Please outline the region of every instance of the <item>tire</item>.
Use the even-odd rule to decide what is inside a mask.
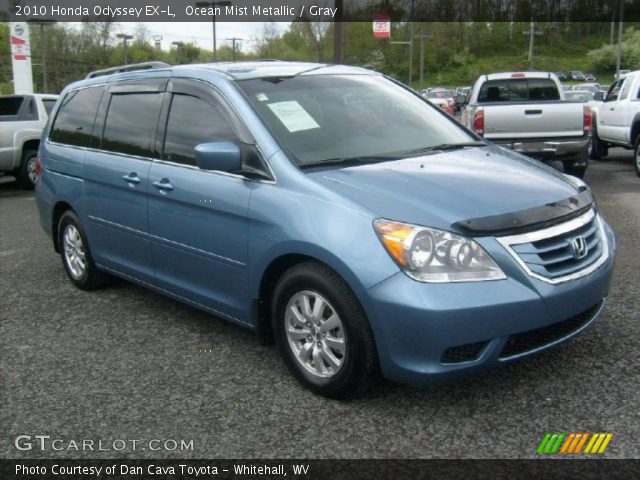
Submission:
[[[590,138],[588,150],[588,155],[590,159],[596,160],[600,160],[604,158],[608,155],[608,147],[606,143],[599,139],[596,126],[595,119],[594,117],[593,125],[593,129]]]
[[[317,262],[309,261],[293,267],[282,276],[275,287],[272,304],[272,318],[276,341],[286,363],[294,375],[304,386],[318,394],[335,399],[344,399],[362,396],[379,377],[379,367],[375,344],[368,320],[359,302],[345,281],[333,270]]]
[[[637,175],[640,177],[640,136],[639,134],[635,141],[634,150],[634,167]]]
[[[71,210],[67,210],[61,217],[58,224],[58,244],[60,247],[60,253],[63,265],[68,276],[72,283],[77,287],[83,290],[94,290],[101,287],[107,283],[109,278],[108,274],[99,270],[94,263],[88,243],[86,235],[80,223],[78,216]]]
[[[35,172],[35,163],[37,156],[37,151],[33,150],[25,150],[23,153],[21,163],[16,175],[17,181],[21,188],[29,190],[34,190],[36,181]]]
[[[582,179],[586,172],[588,165],[589,158],[587,152],[583,151],[582,153],[576,156],[566,160],[563,160],[563,169],[564,173],[577,177]]]

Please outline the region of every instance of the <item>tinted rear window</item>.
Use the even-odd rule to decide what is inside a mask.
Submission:
[[[17,115],[24,100],[24,97],[0,97],[0,116],[8,116]]]
[[[68,93],[63,100],[51,130],[50,139],[55,142],[71,145],[87,147],[92,145],[92,134],[95,117],[102,93],[103,87],[93,87],[85,89],[73,91]]]
[[[157,93],[126,93],[124,94],[112,94],[105,124],[102,143],[102,149],[125,154],[146,157],[153,157],[153,147],[163,94]]]
[[[512,78],[513,79],[495,80],[490,80],[484,83],[481,88],[478,97],[478,102],[507,102],[556,100],[560,99],[558,88],[553,80],[544,78],[540,79]]]

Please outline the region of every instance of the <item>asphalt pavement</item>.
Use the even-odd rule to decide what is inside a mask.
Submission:
[[[20,191],[10,178],[0,178],[0,458],[287,458],[513,458],[534,457],[537,445],[546,432],[610,432],[614,434],[605,457],[640,457],[639,361],[640,355],[640,179],[634,174],[630,152],[615,150],[607,161],[592,162],[585,179],[592,187],[602,211],[620,237],[615,277],[605,314],[590,330],[565,345],[525,361],[469,377],[449,385],[423,390],[385,382],[367,397],[351,402],[330,401],[307,392],[290,376],[274,347],[261,347],[251,332],[122,280],[96,293],[77,290],[67,279],[60,260],[39,225],[33,193]],[[193,441],[191,449],[151,450],[149,440],[172,441]],[[93,441],[94,450],[75,450],[83,440]],[[44,450],[33,440],[35,435],[48,435]],[[18,442],[25,451],[15,447],[18,435],[31,436]]]

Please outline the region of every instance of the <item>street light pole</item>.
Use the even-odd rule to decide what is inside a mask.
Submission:
[[[133,35],[125,34],[121,33],[116,35],[116,37],[123,40],[124,56],[124,64],[126,65],[128,62],[127,41],[133,39]]]
[[[42,61],[43,83],[42,87],[43,87],[42,93],[48,93],[48,76],[47,72],[46,51],[46,43],[45,26],[50,25],[57,23],[56,21],[52,20],[39,20],[31,19],[27,21],[32,24],[38,24],[40,27],[41,55]]]
[[[217,60],[216,20],[216,7],[222,7],[231,6],[231,1],[199,1],[201,2],[196,2],[196,6],[202,8],[211,8],[213,12],[212,17],[212,26],[213,48],[213,61],[216,62]]]

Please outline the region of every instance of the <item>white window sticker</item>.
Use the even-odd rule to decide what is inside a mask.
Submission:
[[[268,96],[264,93],[258,93],[257,95],[256,93],[256,98],[261,102],[266,101],[268,100]]]
[[[308,130],[320,127],[310,114],[296,101],[282,101],[284,102],[279,102],[267,104],[268,106],[283,124],[290,132],[294,132]]]

